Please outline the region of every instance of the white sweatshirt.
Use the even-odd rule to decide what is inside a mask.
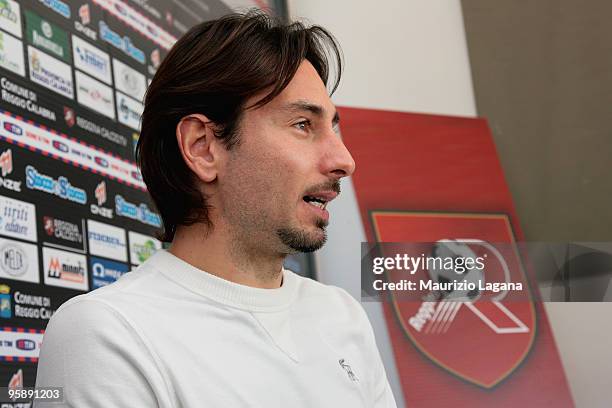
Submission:
[[[49,322],[43,341],[36,383],[37,387],[59,386],[64,388],[65,404],[39,404],[35,407],[52,406],[88,407],[239,408],[249,407],[270,408],[332,408],[347,407],[388,408],[396,406],[376,344],[370,323],[360,304],[340,288],[324,285],[283,269],[283,285],[277,289],[260,289],[233,283],[197,269],[166,251],[160,250],[145,263],[113,284],[74,298],[62,305]]]

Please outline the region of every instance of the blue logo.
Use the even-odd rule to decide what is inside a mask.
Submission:
[[[81,204],[86,204],[87,200],[87,194],[85,190],[72,186],[67,178],[61,175],[57,180],[49,176],[39,173],[35,167],[28,165],[25,170],[26,176],[26,187],[29,189],[42,191],[46,193],[55,195],[63,199],[75,202]]]
[[[122,275],[128,272],[128,265],[121,263],[95,257],[91,257],[90,263],[92,274],[92,279],[93,289],[108,285],[119,279]]]
[[[126,36],[121,37],[118,33],[114,32],[104,21],[100,21],[99,24],[100,37],[102,40],[107,42],[142,64],[145,64],[145,55],[143,51],[134,46],[130,38]]]
[[[139,221],[142,223],[156,227],[161,227],[161,219],[158,214],[150,210],[146,204],[142,203],[138,206],[125,200],[121,195],[115,195],[115,209],[117,215],[122,216]]]
[[[102,74],[106,74],[109,67],[107,61],[103,58],[86,49],[82,49],[81,47],[76,47],[76,54],[81,62],[93,68]]]
[[[10,122],[6,122],[6,120],[3,125],[4,129],[18,136],[19,136],[23,135],[23,131],[22,128],[17,125]]]
[[[107,245],[118,247],[125,247],[125,243],[122,242],[119,238],[91,231],[89,233],[89,239],[92,240],[101,242]]]
[[[38,0],[42,3],[47,7],[50,8],[57,13],[68,19],[71,17],[71,10],[69,5],[60,0]]]

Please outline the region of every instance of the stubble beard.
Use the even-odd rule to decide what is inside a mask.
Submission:
[[[320,236],[316,236],[302,229],[294,228],[279,228],[276,232],[281,242],[294,253],[298,252],[307,253],[316,251],[323,247],[327,240],[327,235],[325,229],[328,223],[322,219],[317,219],[316,228],[320,229],[324,235]]]

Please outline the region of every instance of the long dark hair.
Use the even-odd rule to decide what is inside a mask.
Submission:
[[[196,25],[177,41],[161,64],[146,93],[141,132],[136,149],[136,159],[150,194],[163,220],[164,229],[160,239],[167,242],[172,241],[177,225],[190,225],[203,222],[208,228],[213,228],[207,213],[210,207],[205,193],[201,193],[196,177],[183,161],[175,135],[176,126],[183,117],[195,113],[205,114],[216,126],[215,136],[223,141],[225,148],[230,149],[240,142],[239,126],[242,113],[247,108],[263,106],[283,91],[295,74],[302,61],[306,58],[313,66],[327,86],[331,62],[335,63],[335,77],[331,84],[330,94],[338,87],[342,68],[341,50],[331,34],[319,26],[307,27],[299,22],[286,24],[257,10],[242,14],[236,13]],[[245,106],[247,99],[267,89],[272,90],[252,106]]]

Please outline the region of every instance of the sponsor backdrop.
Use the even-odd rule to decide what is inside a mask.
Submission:
[[[494,247],[524,241],[512,201],[487,124],[484,120],[345,108],[340,108],[343,139],[359,165],[352,178],[368,242],[394,242],[429,243],[444,239],[477,241]],[[516,251],[501,259],[509,268],[509,281],[523,283],[524,288],[519,301],[511,295],[498,296],[495,301],[479,301],[473,303],[404,301],[392,295],[384,299],[383,309],[407,406],[430,407],[451,406],[492,407],[570,407],[573,403],[549,323],[526,259],[520,252]],[[483,298],[490,295],[482,291]]]
[[[161,224],[134,162],[133,151],[139,136],[140,120],[146,87],[173,43],[194,24],[230,12],[230,7],[218,0],[129,0],[30,0],[26,1],[0,0],[0,371],[0,387],[34,386],[39,349],[47,322],[57,308],[72,297],[109,284],[144,261],[162,245],[155,237]],[[253,5],[266,6],[262,0]]]

